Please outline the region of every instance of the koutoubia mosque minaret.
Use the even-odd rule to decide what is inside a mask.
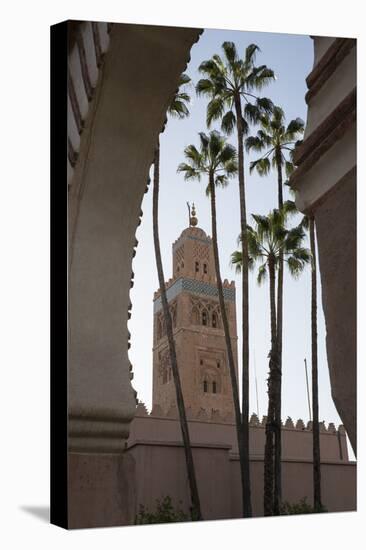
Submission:
[[[196,415],[202,408],[208,413],[219,412],[221,418],[233,419],[233,405],[231,385],[224,335],[219,305],[214,263],[212,240],[198,225],[194,204],[189,217],[189,225],[172,245],[172,261],[173,276],[166,284],[167,296],[172,318],[178,365],[186,408],[190,408]],[[160,295],[160,290],[154,293],[153,395],[153,408],[158,405],[165,414],[176,404],[175,388],[171,369],[168,345]],[[228,316],[233,353],[237,371],[237,341],[235,283],[223,280],[224,298]]]

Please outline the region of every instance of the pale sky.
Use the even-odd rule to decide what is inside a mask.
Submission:
[[[262,90],[261,95],[269,97],[284,109],[287,121],[299,116],[306,121],[306,106],[304,98],[307,89],[305,79],[312,67],[313,59],[312,41],[308,36],[237,31],[206,30],[191,50],[191,60],[185,72],[189,75],[195,84],[199,79],[198,66],[204,60],[221,51],[221,44],[226,40],[234,41],[240,54],[250,42],[257,44],[261,50],[257,57],[257,64],[265,64],[276,72],[277,80]],[[204,193],[207,182],[184,182],[183,175],[176,172],[178,164],[184,160],[183,149],[191,143],[198,145],[198,132],[206,130],[206,99],[196,97],[193,88],[189,119],[183,120],[170,119],[160,140],[161,146],[159,228],[165,280],[172,276],[172,244],[188,224],[186,201],[195,202],[199,226],[211,235],[210,203]],[[144,215],[137,233],[139,243],[133,263],[135,282],[131,295],[133,306],[129,329],[131,333],[131,347],[129,355],[133,366],[134,377],[133,384],[138,393],[138,398],[151,408],[152,394],[153,294],[158,287],[152,232],[152,186],[141,204]],[[309,382],[311,386],[310,269],[306,269],[299,279],[294,281],[285,271],[284,286],[283,360],[283,386],[282,409],[283,422],[289,416],[295,421],[301,417],[306,423],[309,419],[304,364],[304,357],[308,362]],[[267,398],[268,354],[270,345],[269,293],[267,283],[259,288],[254,275],[250,275],[250,413],[257,412],[254,373],[256,366],[260,417],[266,414]],[[233,179],[228,187],[217,192],[218,236],[222,277],[236,282],[237,319],[240,351],[241,345],[240,278],[230,266],[230,255],[235,250],[240,226],[237,179]],[[268,214],[269,210],[277,206],[277,185],[275,172],[262,179],[255,173],[249,175],[248,161],[258,157],[255,153],[245,160],[247,211],[249,224],[251,213]],[[319,419],[339,425],[341,421],[331,398],[325,343],[325,327],[321,301],[321,286],[319,278],[318,311],[319,411]],[[235,135],[229,140],[236,146]],[[241,366],[239,350],[239,371]],[[286,189],[284,199],[288,198]]]

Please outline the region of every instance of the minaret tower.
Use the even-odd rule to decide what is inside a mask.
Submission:
[[[190,407],[195,415],[203,408],[207,413],[218,411],[221,417],[231,420],[233,416],[233,407],[231,383],[217,291],[212,242],[210,237],[199,227],[194,204],[193,203],[188,226],[173,244],[173,276],[166,284],[167,296],[172,318],[178,365],[186,408]],[[154,295],[154,334],[153,357],[153,407],[159,405],[165,414],[176,403],[175,389],[171,369],[169,351],[159,290]],[[225,280],[223,284],[225,302],[227,309],[234,360],[237,368],[237,339],[235,293],[235,283]]]

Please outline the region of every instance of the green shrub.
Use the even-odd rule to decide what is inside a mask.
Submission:
[[[307,497],[303,497],[298,503],[290,503],[286,501],[282,502],[280,514],[282,515],[286,515],[303,514],[327,512],[327,510],[323,505],[320,510],[315,510],[307,501]]]
[[[136,517],[135,522],[136,525],[149,524],[164,523],[181,522],[190,521],[189,516],[179,509],[174,509],[170,496],[166,496],[160,501],[158,498],[156,501],[156,509],[154,512],[150,512],[141,504],[139,513]]]

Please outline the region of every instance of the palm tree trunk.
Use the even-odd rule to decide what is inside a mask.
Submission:
[[[320,454],[319,422],[318,403],[318,364],[317,341],[317,286],[316,263],[316,250],[314,224],[314,218],[312,215],[309,220],[310,245],[311,249],[312,257],[311,284],[311,327],[312,349],[312,403],[313,425],[313,471],[314,511],[318,512],[322,509],[321,496],[321,477]]]
[[[191,500],[192,507],[191,514],[193,520],[203,520],[202,516],[194,466],[189,433],[180,378],[177,361],[172,322],[167,299],[160,247],[158,227],[158,208],[159,192],[160,164],[160,147],[158,142],[155,152],[154,163],[153,210],[153,230],[155,253],[162,304],[166,327],[169,349],[171,365],[176,392],[176,397],[184,448],[188,479],[190,488]]]
[[[244,166],[244,158],[243,135],[241,105],[240,97],[235,101],[237,126],[238,148],[238,170],[240,209],[241,241],[242,249],[242,422],[243,444],[243,470],[244,474],[243,489],[243,507],[244,517],[252,517],[250,473],[249,442],[249,305],[248,258],[247,227],[245,191]]]
[[[281,420],[282,412],[282,349],[283,327],[283,271],[284,265],[283,256],[283,252],[281,249],[279,255],[278,277],[277,300],[277,343],[278,365],[278,380],[276,390],[275,419],[275,460],[274,503],[274,514],[279,516],[282,494],[282,482],[281,459],[282,451],[281,430],[282,424]],[[278,179],[278,207],[280,211],[283,207],[283,189],[281,159],[281,151],[277,149],[276,154],[276,160]]]
[[[274,509],[273,510],[274,501],[273,497],[274,477],[274,439],[276,403],[276,396],[275,392],[276,384],[276,374],[278,370],[277,343],[276,320],[275,280],[275,266],[274,259],[269,257],[268,261],[270,294],[271,339],[271,347],[269,365],[268,392],[268,409],[265,433],[264,470],[264,515],[267,516],[273,515]]]
[[[234,410],[235,416],[241,475],[243,506],[243,515],[245,518],[245,503],[244,490],[246,470],[243,466],[244,442],[241,421],[241,417],[238,386],[238,382],[236,374],[229,327],[225,305],[221,275],[218,249],[217,232],[216,207],[216,203],[214,179],[212,173],[209,176],[209,184],[211,204],[212,238],[217,286],[218,290],[220,308],[222,319],[226,345],[233,397]]]

